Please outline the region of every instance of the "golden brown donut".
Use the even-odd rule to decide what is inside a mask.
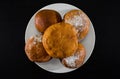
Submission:
[[[35,18],[35,26],[39,32],[43,32],[47,29],[46,28],[53,24],[60,22],[62,20],[60,15],[57,11],[53,10],[45,9],[44,10],[40,10],[40,11],[36,13]]]
[[[41,41],[41,36],[34,36],[30,37],[27,41],[25,46],[25,50],[26,54],[29,59],[30,60],[34,62],[45,62],[50,60],[51,58],[46,52]]]
[[[68,57],[62,59],[62,63],[65,67],[72,68],[76,68],[80,67],[83,63],[86,55],[85,49],[83,45],[79,43],[78,48],[74,54],[72,56]]]
[[[70,56],[74,53],[78,46],[78,41],[75,28],[69,24],[67,23],[62,22],[60,23],[59,23],[52,25],[49,27],[47,29],[44,33],[42,41],[43,43],[43,45],[48,54],[52,57],[57,58],[62,58]]]
[[[88,17],[82,10],[78,10],[74,9],[75,10],[71,10],[64,15],[64,22],[68,23],[74,26],[76,29],[78,33],[78,39],[81,40],[85,38],[88,33],[90,26],[90,21]]]

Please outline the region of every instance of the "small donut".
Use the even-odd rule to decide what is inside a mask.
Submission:
[[[35,26],[39,32],[43,32],[51,25],[62,21],[60,14],[56,11],[55,10],[43,9],[45,10],[40,10],[40,11],[36,13],[35,18]]]
[[[76,68],[80,67],[83,63],[86,55],[85,49],[83,45],[79,43],[78,48],[74,54],[72,56],[64,58],[61,60],[63,65],[68,68]]]
[[[34,36],[30,37],[27,41],[25,46],[25,50],[26,54],[30,61],[35,62],[45,62],[50,60],[51,58],[46,52],[41,41],[41,36]]]
[[[43,40],[42,38],[43,45],[48,54],[52,57],[57,58],[62,58],[70,56],[74,53],[78,46],[78,41],[77,37],[76,33],[77,35],[75,28],[71,25],[67,23],[62,22],[60,23],[59,23],[52,25],[49,27],[47,29],[44,33],[43,36]]]
[[[80,41],[85,38],[88,33],[90,26],[90,21],[87,15],[81,10],[78,10],[74,9],[72,10],[71,10],[64,15],[64,22],[68,23],[74,26],[76,29],[78,33],[77,36],[78,34],[78,38]]]

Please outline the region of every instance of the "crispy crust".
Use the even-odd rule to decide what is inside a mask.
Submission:
[[[60,22],[62,23],[58,23],[51,26],[44,32],[43,39],[42,38],[43,45],[47,52],[51,57],[58,58],[62,58],[70,56],[74,53],[78,46],[78,40],[76,35],[76,31],[74,27],[67,23],[66,23]]]

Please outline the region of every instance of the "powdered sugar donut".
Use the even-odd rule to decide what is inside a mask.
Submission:
[[[41,41],[42,37],[42,35],[38,35],[34,36],[31,36],[27,41],[25,46],[25,50],[26,54],[29,59],[30,60],[34,62],[44,62],[50,60],[51,58],[46,52]]]
[[[62,59],[62,64],[67,67],[70,68],[76,68],[80,67],[83,63],[86,55],[85,49],[83,45],[79,43],[78,48],[74,54],[73,55]]]
[[[81,40],[85,38],[85,37],[88,33],[90,25],[90,21],[87,15],[81,10],[72,10],[68,12],[64,15],[64,22],[68,23],[72,25],[76,28],[78,34],[77,35],[79,40]]]

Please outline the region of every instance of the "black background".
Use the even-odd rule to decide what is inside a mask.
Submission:
[[[120,41],[119,43],[120,37],[119,29],[120,25],[120,15],[119,2],[115,0],[111,1],[103,0],[105,1],[99,0],[73,0],[75,1],[70,0],[56,1],[58,0],[53,1],[31,0],[13,0],[7,0],[9,1],[4,0],[0,2],[0,75],[1,79],[9,78],[14,79],[24,78],[35,79],[39,78],[52,79],[99,79],[108,78],[115,79],[115,78],[119,79],[120,68]],[[49,4],[54,3],[58,3],[56,2],[64,3],[68,3],[73,5],[81,9],[88,15],[92,22],[93,23],[96,35],[96,40],[95,47],[93,51],[92,55],[88,61],[80,68],[75,71],[67,73],[61,74],[55,74],[46,71],[42,69],[35,64],[29,61],[25,54],[24,50],[25,40],[24,42],[25,30],[28,22],[34,13],[41,8]]]

